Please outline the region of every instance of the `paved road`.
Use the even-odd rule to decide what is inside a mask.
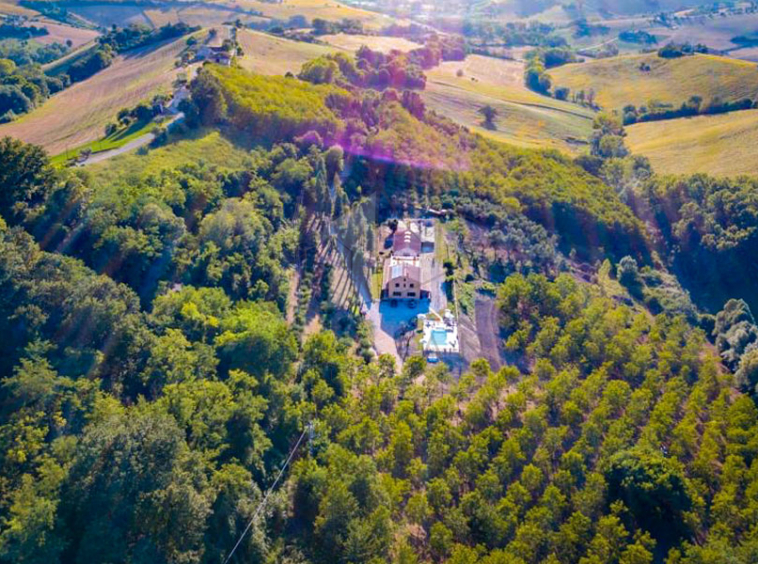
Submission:
[[[118,148],[92,154],[87,160],[77,164],[77,166],[85,166],[99,163],[114,157],[131,151],[140,147],[148,144],[154,140],[155,136],[153,133],[148,133]]]
[[[154,133],[148,133],[118,148],[93,154],[87,160],[77,164],[76,166],[85,166],[98,163],[128,152],[150,143],[155,139]],[[188,97],[189,93],[187,86],[182,86],[173,92],[172,98],[168,105],[169,111],[175,114],[169,121],[165,122],[166,127],[170,129],[175,124],[183,120],[184,116],[183,112],[178,112],[178,103]],[[197,71],[199,65],[191,65],[187,68],[188,82],[192,80]]]
[[[92,154],[87,160],[77,164],[77,166],[86,166],[104,161],[119,155],[129,152],[152,142],[155,138],[154,134],[150,132],[135,139],[119,148],[100,152]],[[180,113],[167,122],[165,122],[166,127],[169,128],[184,118],[184,114]]]

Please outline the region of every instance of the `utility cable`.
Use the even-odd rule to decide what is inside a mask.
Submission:
[[[297,442],[290,453],[284,464],[280,470],[274,482],[268,490],[255,512],[252,518],[243,532],[227,558],[225,559],[224,564],[228,564],[239,546],[249,531],[258,516],[264,507],[270,495],[275,488],[295,454],[301,443],[311,427],[310,423],[303,431]]]

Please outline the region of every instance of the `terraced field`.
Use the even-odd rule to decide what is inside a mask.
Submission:
[[[758,110],[748,110],[713,116],[705,116],[639,124],[627,128],[627,142],[633,153],[648,156],[657,172],[674,174],[703,172],[719,176],[745,174],[758,174],[758,161],[755,157],[755,148],[758,144]]]
[[[78,83],[47,100],[43,105],[17,121],[0,126],[0,137],[10,135],[31,143],[42,145],[53,155],[102,137],[105,125],[112,120],[121,108],[131,107],[161,91],[168,92],[179,71],[173,65],[179,53],[186,47],[186,38],[179,38],[170,42],[133,51],[117,58],[111,66],[83,82]]]
[[[619,109],[628,104],[639,106],[654,100],[678,105],[695,95],[699,95],[706,101],[717,96],[726,101],[758,97],[758,68],[754,63],[712,55],[697,55],[675,59],[663,59],[654,54],[631,55],[568,65],[550,70],[554,86],[567,87],[574,91],[594,89],[597,103],[608,109]],[[650,65],[649,71],[640,70],[642,64]]]
[[[484,135],[519,146],[533,148],[553,148],[573,153],[583,149],[591,132],[593,112],[580,106],[539,95],[527,89],[523,84],[523,63],[474,55],[461,62],[447,62],[428,72],[427,88],[423,96],[428,107]],[[492,105],[499,112],[493,127],[485,127],[479,110],[486,105]]]
[[[239,64],[247,70],[261,74],[274,75],[283,75],[289,72],[298,73],[305,62],[327,53],[333,52],[337,49],[321,45],[289,40],[250,30],[239,30],[238,39],[245,55],[238,59]]]

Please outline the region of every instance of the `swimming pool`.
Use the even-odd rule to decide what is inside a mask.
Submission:
[[[448,334],[447,330],[443,329],[434,329],[431,331],[430,340],[432,345],[436,346],[443,347],[447,345]]]

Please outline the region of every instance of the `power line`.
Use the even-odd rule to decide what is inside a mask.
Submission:
[[[227,558],[225,559],[224,564],[228,564],[237,549],[250,529],[265,505],[270,495],[275,488],[306,434],[312,426],[312,423],[305,427],[302,433],[279,472],[274,482],[267,491],[263,499],[256,510],[252,518],[243,532]]]

